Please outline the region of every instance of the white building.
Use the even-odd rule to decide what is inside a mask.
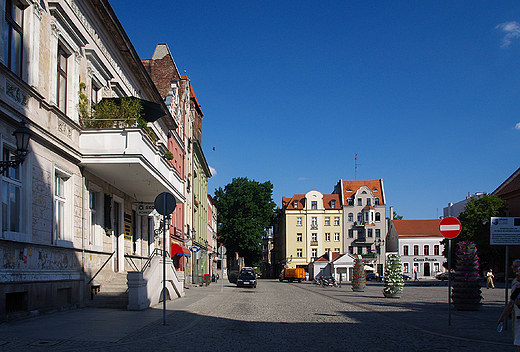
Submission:
[[[437,272],[444,272],[443,263],[446,261],[443,255],[444,246],[440,243],[444,238],[440,233],[439,229],[440,219],[434,219],[430,220],[390,220],[390,226],[389,233],[387,237],[387,252],[397,252],[402,258],[403,272],[413,278],[417,271],[417,278],[434,278]]]

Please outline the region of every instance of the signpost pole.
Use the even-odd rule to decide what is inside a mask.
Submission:
[[[447,217],[442,219],[439,225],[439,231],[444,237],[448,239],[448,325],[451,326],[451,240],[459,235],[461,231],[461,223],[457,218],[453,217]]]
[[[508,272],[509,252],[509,245],[506,245],[505,251],[506,249],[505,258],[505,305],[507,305],[509,301],[508,298],[508,280],[509,280],[508,276]],[[508,321],[508,319],[504,319],[504,328],[507,332],[508,325],[507,327]]]
[[[451,239],[448,239],[448,326],[451,326]]]
[[[220,254],[221,258],[221,278],[220,276],[221,282],[221,292],[223,292],[223,288],[224,276],[223,274],[224,270],[223,271],[224,265],[224,254],[222,250]]]

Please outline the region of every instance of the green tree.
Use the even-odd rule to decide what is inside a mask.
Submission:
[[[499,197],[485,193],[483,196],[470,198],[464,210],[458,217],[461,224],[461,233],[456,238],[452,240],[452,248],[456,248],[456,243],[463,241],[474,241],[477,246],[480,260],[481,269],[487,270],[492,267],[493,263],[498,261],[503,263],[503,253],[502,246],[490,246],[490,217],[496,217],[505,216],[506,208],[505,202]],[[445,246],[445,256],[447,256],[447,248],[448,240],[444,238],[443,243]]]
[[[273,184],[269,181],[262,183],[243,177],[241,178],[234,178],[230,184],[226,185],[224,189],[220,187],[215,190],[215,199],[217,210],[218,233],[220,237],[220,241],[225,245],[229,253],[237,253],[244,258],[245,264],[249,266],[261,259],[262,243],[262,237],[265,233],[266,229],[271,226],[274,218],[276,205],[272,199]]]

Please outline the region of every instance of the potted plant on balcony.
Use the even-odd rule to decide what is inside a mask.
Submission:
[[[170,151],[166,151],[164,155],[165,159],[169,160],[173,160],[174,158],[174,156],[172,152]]]
[[[385,297],[390,298],[399,298],[402,296],[404,287],[403,271],[402,269],[401,256],[397,254],[389,254],[386,261],[386,268],[384,278],[384,287],[383,292]]]
[[[456,255],[457,259],[456,263],[453,288],[452,289],[452,305],[455,310],[466,311],[472,311],[479,310],[482,298],[479,280],[479,264],[476,244],[472,241],[462,241],[458,243],[458,247]]]
[[[354,263],[353,276],[351,284],[352,284],[352,290],[356,292],[364,292],[366,288],[366,276],[364,268],[364,263],[363,259],[356,256]]]

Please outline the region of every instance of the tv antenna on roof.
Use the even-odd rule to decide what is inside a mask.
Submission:
[[[357,182],[357,169],[358,165],[362,165],[357,163],[358,158],[357,157],[357,153],[355,153],[355,179]]]

